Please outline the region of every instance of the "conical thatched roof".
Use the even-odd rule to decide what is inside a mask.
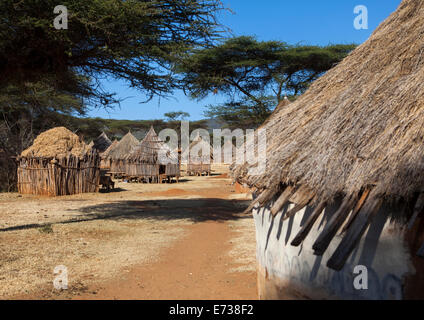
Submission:
[[[104,159],[108,158],[110,153],[116,146],[119,142],[116,138],[111,144],[101,155],[102,158]]]
[[[118,143],[116,146],[109,151],[108,158],[112,159],[113,160],[120,160],[125,159],[125,157],[129,155],[133,148],[138,145],[139,141],[130,133],[132,132],[128,132]]]
[[[178,164],[178,156],[175,152],[171,151],[167,145],[161,140],[160,140],[152,126],[148,132],[145,137],[138,145],[134,147],[130,154],[125,158],[132,162],[151,164],[162,164],[164,165],[173,163],[174,164]]]
[[[22,157],[52,158],[62,158],[71,155],[82,158],[87,153],[92,151],[91,147],[87,145],[75,134],[66,128],[64,127],[56,127],[40,134],[34,141],[33,145],[21,153]]]
[[[102,132],[93,142],[94,144],[94,148],[98,150],[101,153],[105,151],[112,143],[111,141],[105,133],[106,132]]]
[[[424,40],[420,35],[424,35],[424,1],[404,0],[396,11],[378,27],[369,40],[360,46],[339,64],[314,83],[307,92],[294,102],[278,110],[264,127],[267,131],[267,164],[265,172],[257,176],[247,174],[247,164],[235,167],[234,174],[238,180],[256,188],[260,195],[257,201],[263,206],[274,197],[279,197],[272,209],[274,214],[290,197],[300,199],[300,205],[319,203],[324,206],[338,195],[342,195],[346,201],[337,214],[343,216],[357,205],[344,238],[328,265],[339,270],[357,242],[384,198],[414,200],[417,194],[424,191]],[[323,236],[328,241],[338,222],[333,220],[333,225],[328,225]],[[314,248],[319,255],[326,249],[327,241],[317,242]]]

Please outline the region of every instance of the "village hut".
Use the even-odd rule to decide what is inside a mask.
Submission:
[[[161,183],[165,179],[169,180],[176,176],[177,182],[180,175],[180,166],[178,154],[171,150],[157,135],[153,127],[151,127],[142,142],[138,144],[126,158],[127,164],[127,174],[130,179],[134,179]]]
[[[189,157],[187,167],[187,174],[192,175],[200,175],[204,174],[209,175],[211,174],[211,165],[213,158],[213,150],[212,146],[199,135],[197,135],[189,146]]]
[[[105,132],[102,132],[97,138],[93,140],[93,147],[98,150],[99,153],[102,153],[106,151],[112,143],[112,142],[108,137]]]
[[[100,158],[97,151],[88,146],[76,135],[64,127],[57,127],[40,134],[34,141],[33,145],[24,151],[17,157],[18,165],[17,173],[18,179],[18,191],[22,194],[31,194],[53,196],[69,195],[88,192],[96,192],[98,188],[100,173],[99,166]]]
[[[109,156],[110,152],[114,149],[119,142],[116,138],[111,144],[104,152],[100,154],[101,157],[100,168],[106,170],[110,170],[111,164],[111,160]]]
[[[107,159],[110,159],[110,172],[114,175],[121,175],[127,172],[126,162],[125,158],[129,155],[133,148],[139,144],[139,141],[129,131],[117,144],[115,147],[110,150]]]
[[[257,146],[266,152],[266,169],[254,175],[247,171],[255,166],[247,163],[233,167],[232,175],[240,182],[255,189],[255,199],[246,211],[253,210],[257,236],[258,281],[260,298],[267,299],[285,298],[290,293],[313,298],[369,299],[393,299],[424,298],[424,219],[423,215],[424,201],[424,38],[420,37],[424,32],[424,1],[403,0],[398,9],[376,29],[368,41],[361,45],[340,63],[313,84],[306,93],[284,108],[280,108],[264,127],[267,132],[267,146]]]

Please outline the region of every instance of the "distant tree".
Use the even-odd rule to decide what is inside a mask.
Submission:
[[[273,108],[275,107],[276,101],[275,97],[260,96],[256,98],[262,103],[260,104],[251,99],[245,98],[235,101],[229,101],[229,102],[217,105],[208,105],[203,115],[208,118],[216,118],[223,122],[225,127],[233,129],[239,128],[244,130],[247,129],[256,128],[266,120],[272,112]]]
[[[169,112],[164,114],[168,121],[171,121],[184,120],[191,116],[190,115],[189,113],[181,111],[178,111],[174,112]]]
[[[231,116],[230,111],[235,114],[243,114],[251,119],[257,126],[263,122],[270,111],[270,103],[274,106],[287,95],[295,97],[304,92],[312,82],[343,59],[356,46],[352,45],[306,46],[297,45],[293,46],[279,41],[257,41],[254,37],[243,36],[229,39],[215,46],[206,48],[195,48],[176,66],[176,70],[181,74],[186,94],[196,99],[202,99],[211,94],[221,93],[228,96],[229,102],[219,106],[209,106],[207,115],[221,117],[221,115]],[[271,103],[268,97],[271,93],[274,97],[274,102]],[[228,108],[229,112],[224,112],[224,107]]]

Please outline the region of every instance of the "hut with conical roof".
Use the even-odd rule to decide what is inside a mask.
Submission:
[[[110,161],[110,170],[113,175],[121,175],[127,172],[126,162],[125,158],[129,155],[133,148],[139,144],[139,141],[129,131],[109,152],[107,157]]]
[[[111,164],[111,160],[109,156],[110,152],[114,149],[119,142],[116,138],[111,144],[105,151],[100,154],[101,157],[100,168],[106,170],[110,170]]]
[[[106,151],[112,143],[112,142],[108,137],[105,132],[102,132],[97,138],[93,140],[93,147],[98,150],[99,153],[102,153]]]
[[[94,192],[98,191],[100,172],[99,166],[100,158],[97,151],[88,146],[76,135],[64,127],[58,127],[46,131],[40,134],[34,141],[33,145],[24,151],[17,157],[18,165],[17,176],[18,174],[18,191],[22,194],[30,194],[54,196],[69,195],[87,192]]]
[[[138,180],[157,182],[161,183],[165,179],[169,180],[176,176],[178,182],[180,174],[180,167],[178,154],[173,151],[161,140],[160,140],[152,126],[142,141],[136,146],[126,158],[127,164],[127,174],[130,179],[136,178]]]
[[[213,159],[213,147],[198,134],[189,145],[189,156],[187,166],[187,174],[192,175],[204,175],[202,174],[210,175],[211,171],[211,163]]]
[[[263,147],[266,154],[266,170],[254,175],[247,170],[254,166],[246,163],[232,168],[236,180],[255,189],[256,196],[248,210],[253,209],[257,235],[258,280],[260,297],[274,299],[286,297],[289,292],[296,292],[311,298],[382,299],[424,298],[424,244],[424,84],[424,38],[420,37],[424,32],[424,1],[403,0],[398,9],[380,25],[368,40],[356,49],[338,65],[312,84],[308,91],[294,102],[277,110],[265,125],[268,144]]]

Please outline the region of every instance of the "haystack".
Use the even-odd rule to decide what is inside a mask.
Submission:
[[[97,191],[99,179],[99,163],[100,159],[98,153],[94,150],[86,145],[79,137],[64,127],[58,127],[49,130],[39,135],[34,141],[33,145],[29,148],[22,152],[21,156],[17,157],[18,165],[18,189],[21,194],[31,194],[55,196]]]
[[[134,147],[138,145],[139,142],[129,131],[118,143],[116,146],[109,151],[108,158],[111,162],[110,170],[114,173],[126,173],[126,163],[125,159],[130,153]]]
[[[174,152],[162,141],[158,137],[153,127],[152,126],[140,144],[138,144],[126,158],[128,165],[127,174],[132,177],[142,178],[146,178],[156,182],[161,182],[162,178],[180,177],[180,169],[178,155]]]
[[[33,145],[21,153],[21,157],[32,158],[60,158],[68,156],[70,154],[77,157],[83,157],[87,152],[91,150],[77,135],[64,127],[57,127],[46,131],[38,136],[34,141]]]
[[[360,46],[339,64],[314,83],[307,92],[292,103],[276,110],[264,127],[267,131],[266,171],[259,175],[249,175],[247,170],[253,166],[246,164],[234,168],[233,175],[240,182],[255,188],[257,196],[249,209],[256,206],[256,212],[270,215],[271,222],[279,215],[281,220],[290,219],[290,230],[287,237],[280,236],[287,241],[293,231],[292,245],[297,246],[303,243],[303,250],[297,263],[313,263],[312,255],[323,256],[328,267],[338,271],[353,272],[349,268],[362,251],[362,260],[369,261],[367,267],[377,269],[378,276],[389,273],[398,275],[403,286],[405,271],[412,270],[409,259],[418,265],[415,254],[422,244],[410,243],[408,248],[402,243],[405,233],[399,231],[410,217],[410,227],[414,226],[424,206],[424,54],[424,42],[420,35],[424,34],[424,2],[415,0],[404,0],[396,11],[378,27],[369,40]],[[262,243],[258,236],[258,256],[264,257],[260,263],[264,268],[270,265],[283,254],[294,256],[293,248],[280,243],[280,254],[275,251],[266,253],[272,240]],[[366,242],[374,237],[378,239],[380,251],[371,248]],[[383,257],[392,261],[393,265],[384,267],[377,264]],[[398,224],[384,224],[389,216],[396,220]],[[393,248],[383,249],[391,239]],[[274,253],[273,262],[265,259]],[[282,271],[276,271],[280,278],[284,278]],[[393,244],[398,242],[401,249],[397,250]],[[401,294],[405,293],[404,287],[399,286]],[[406,256],[401,252],[410,252],[411,257]],[[321,264],[316,262],[316,272]],[[272,230],[262,231],[270,235]],[[361,239],[368,229],[367,237]],[[421,237],[420,229],[416,239]]]

